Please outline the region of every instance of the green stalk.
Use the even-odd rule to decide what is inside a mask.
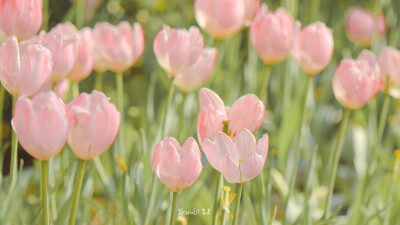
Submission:
[[[5,90],[3,86],[1,84],[0,87],[0,168],[3,168],[4,156],[4,152],[2,151],[5,151],[3,143],[3,118],[4,100]],[[0,185],[2,182],[2,172],[0,172]]]
[[[308,75],[307,77],[307,81],[306,85],[305,92],[302,97],[303,97],[301,104],[302,106],[300,125],[298,132],[296,145],[294,158],[292,172],[290,176],[288,194],[285,203],[285,210],[282,224],[286,224],[286,222],[288,211],[287,212],[288,208],[289,201],[293,193],[294,189],[297,172],[300,157],[301,149],[301,135],[303,128],[305,120],[306,114],[307,97],[312,81],[312,76]]]
[[[72,204],[71,213],[70,211],[69,225],[74,225],[75,223],[76,213],[78,206],[83,181],[85,170],[86,161],[84,160],[79,159],[79,163],[76,181],[73,199]]]
[[[325,201],[324,214],[326,219],[329,218],[330,214],[330,208],[333,192],[339,161],[342,149],[343,143],[343,139],[347,126],[348,123],[351,110],[347,108],[346,108],[343,116],[338,135],[333,152],[332,158],[330,159],[330,163],[331,163],[329,168],[331,168],[329,179],[328,190],[327,196]]]
[[[49,0],[43,0],[42,4],[43,8],[42,21],[42,30],[48,31],[46,30],[48,30],[49,14]]]
[[[82,28],[84,24],[85,8],[85,0],[77,0],[76,3],[76,15],[75,13],[76,19],[76,26],[79,30],[80,29]]]
[[[41,187],[42,207],[42,217],[43,221],[42,221],[44,225],[49,225],[49,217],[48,210],[49,212],[48,203],[48,183],[47,185],[48,179],[48,161],[41,161]]]
[[[216,225],[217,223],[217,213],[220,200],[221,193],[221,189],[223,185],[224,180],[223,176],[221,172],[216,172],[218,173],[217,177],[217,181],[215,190],[214,203],[213,208],[212,221],[212,225]]]
[[[268,86],[270,74],[270,66],[269,66],[266,64],[265,63],[264,68],[262,74],[262,78],[260,91],[259,96],[260,100],[264,102],[265,104],[266,105],[268,101]]]
[[[397,174],[399,170],[400,158],[400,150],[396,150],[394,153],[394,157],[392,171],[390,178],[390,182],[388,186],[386,199],[385,203],[387,207],[393,200],[393,193],[395,185],[395,181],[397,180]],[[383,225],[390,225],[391,209],[391,207],[388,207],[387,211],[386,209],[386,214],[384,217]]]
[[[233,216],[232,225],[236,225],[237,221],[236,223],[237,219],[239,210],[240,202],[242,192],[243,184],[245,183],[238,183],[237,186],[236,190],[237,194],[237,199],[235,205]]]
[[[170,77],[169,87],[168,85],[168,90],[167,101],[165,106],[161,123],[161,134],[160,136],[162,140],[164,137],[165,131],[166,117],[167,119],[168,110],[170,103],[171,102],[174,91],[174,87],[173,80],[175,79],[171,78]]]
[[[182,100],[180,105],[179,114],[178,129],[178,133],[179,131],[178,137],[182,137],[182,134],[186,134],[185,133],[182,128],[183,128],[184,114],[184,108],[187,97],[188,94],[185,92],[183,93],[182,94]]]
[[[74,99],[76,97],[79,96],[79,83],[77,82],[73,82],[72,85],[72,93]]]
[[[118,142],[119,150],[118,154],[123,162],[125,162],[126,158],[125,157],[125,148],[124,143],[125,145],[124,137],[125,139],[125,133],[124,110],[123,91],[123,73],[119,71],[116,75],[117,96],[117,105],[121,115],[121,123],[119,132],[118,137]]]
[[[102,91],[102,86],[103,72],[97,71],[95,77],[95,82],[94,89],[100,91]]]
[[[171,213],[169,225],[174,225],[175,223],[176,210],[177,206],[177,200],[178,192],[173,192],[172,202],[171,207]]]
[[[51,189],[53,189],[55,184],[54,185],[55,180],[54,175],[55,172],[53,168],[54,164],[54,159],[50,159],[49,161],[48,159],[48,185],[49,185]],[[58,215],[57,211],[56,196],[55,190],[50,193],[50,207],[52,218],[52,220],[56,220]]]
[[[17,182],[18,176],[18,167],[17,163],[18,157],[18,139],[14,130],[12,130],[12,134],[11,159],[10,167],[9,180],[9,192],[13,191]],[[16,101],[16,97],[13,96],[12,99],[12,109],[14,109]]]

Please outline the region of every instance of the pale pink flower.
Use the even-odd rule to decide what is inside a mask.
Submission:
[[[260,8],[260,0],[244,0],[245,8],[245,14],[244,19],[245,17],[245,22],[244,22],[246,26],[250,26],[251,23],[257,14]],[[266,8],[266,5],[265,6]]]
[[[190,136],[181,147],[175,138],[167,137],[165,139],[157,144],[153,154],[152,165],[157,176],[162,182],[165,185],[174,192],[177,192],[190,186],[198,179],[202,170],[201,155],[197,142]]]
[[[400,98],[400,51],[394,48],[390,47],[386,47],[385,49],[380,52],[378,61],[381,70],[382,80],[382,90],[386,91],[385,90],[386,83],[386,79],[389,78],[389,94],[396,98]]]
[[[75,62],[70,74],[69,79],[73,82],[79,82],[89,76],[93,70],[94,66],[94,39],[92,30],[89,28],[84,28],[77,33],[78,49]]]

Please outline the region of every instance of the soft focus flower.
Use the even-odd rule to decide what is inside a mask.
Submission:
[[[255,132],[261,125],[264,119],[265,107],[262,101],[260,101],[258,97],[252,94],[245,95],[240,98],[230,107],[225,107],[223,102],[216,93],[209,89],[205,88],[201,88],[199,92],[200,106],[200,112],[198,116],[197,129],[198,140],[202,144],[205,139],[214,140],[216,134],[219,132],[224,130],[224,123],[229,124],[228,135],[233,138],[243,129],[247,129],[252,132]]]
[[[232,36],[241,30],[244,24],[246,13],[247,7],[245,7],[245,1],[241,0],[195,0],[194,7],[195,16],[196,20],[200,27],[208,33],[215,38],[221,39],[226,38]]]
[[[363,50],[357,60],[347,59],[342,60],[336,70],[332,80],[333,91],[336,98],[344,107],[351,109],[361,108],[363,106],[377,94],[381,85],[381,78],[378,64],[373,53],[367,50]]]
[[[174,84],[180,88],[183,92],[189,92],[197,88],[207,80],[212,73],[216,61],[217,55],[217,50],[213,48],[207,48],[203,50],[201,55],[194,64],[193,64],[187,69],[184,72],[177,74],[174,80]]]
[[[393,97],[400,98],[400,51],[394,48],[390,47],[386,47],[385,49],[380,52],[378,61],[379,63],[380,68],[382,77],[382,90],[386,91],[385,89],[386,83],[386,79],[389,78],[389,94],[393,96]]]
[[[64,104],[53,91],[37,94],[32,100],[24,96],[19,97],[15,104],[14,115],[12,121],[12,126],[17,135],[19,142],[26,151],[32,156],[43,161],[48,160],[59,153],[62,149],[66,142],[68,130],[68,121],[65,112]]]
[[[65,100],[66,99],[69,88],[69,83],[70,85],[69,79],[65,79],[60,81],[56,84],[56,92],[57,96],[63,100]]]
[[[164,140],[158,143],[154,151],[152,162],[153,169],[163,184],[170,188],[173,192],[177,192],[190,186],[198,179],[202,170],[201,155],[197,142],[190,136],[181,147],[175,138],[167,137]]]
[[[292,17],[285,9],[281,8],[277,9],[275,13],[267,12],[266,6],[264,4],[251,25],[250,30],[251,40],[257,52],[265,63],[272,64],[277,63],[285,59],[290,53],[296,29],[296,25]]]
[[[71,72],[69,78],[72,82],[79,82],[85,78],[90,75],[93,70],[94,66],[94,39],[92,30],[89,28],[84,28],[77,33],[78,45],[78,49],[75,62]]]
[[[36,93],[50,77],[52,70],[52,57],[50,51],[42,45],[35,44],[31,45],[27,43],[22,43],[19,45],[16,37],[12,36],[7,42],[3,44],[0,50],[0,79],[6,90],[16,97],[23,94],[30,96]]]
[[[154,40],[153,46],[154,50],[157,60],[160,65],[165,71],[170,78],[184,71],[194,63],[201,56],[204,46],[204,40],[197,27],[192,27],[188,30],[180,29],[172,29],[168,26],[164,25],[162,30],[158,33]]]
[[[18,39],[20,41],[27,39],[37,33],[41,26],[42,22],[42,0],[0,0],[0,26],[6,36],[10,36],[15,35]]]
[[[103,93],[94,90],[90,95],[86,93],[81,94],[66,105],[66,111],[70,126],[68,137],[68,144],[79,159],[86,160],[91,159],[101,154],[109,148],[114,141],[117,135],[120,123],[120,114],[116,108]]]
[[[266,134],[257,142],[252,133],[248,129],[244,129],[232,139],[222,132],[218,132],[213,142],[206,138],[203,145],[203,150],[210,164],[217,170],[223,173],[226,180],[231,183],[242,183],[254,178],[260,174],[265,164],[267,157],[269,142],[268,134]]]
[[[385,35],[387,27],[385,18],[383,13],[381,13],[374,15],[370,12],[362,8],[358,7],[352,7],[349,11],[347,15],[345,24],[348,37],[359,45],[362,46],[369,46],[373,40],[376,36],[381,37]]]
[[[94,29],[95,49],[96,58],[95,65],[96,70],[103,71],[101,70],[109,69],[115,72],[122,72],[128,69],[137,62],[144,52],[145,42],[143,29],[139,23],[135,23],[132,27],[128,22],[124,21],[115,26],[114,26],[106,22],[98,23],[96,24]]]
[[[70,74],[75,63],[78,50],[78,41],[77,34],[78,36],[78,31],[73,24],[69,23],[59,24],[43,37],[41,41],[42,44],[49,48],[52,54],[53,65],[52,78],[52,82],[57,82],[62,80]]]
[[[296,59],[302,68],[310,75],[314,75],[322,71],[329,63],[333,55],[333,46],[334,46],[332,30],[326,27],[324,23],[317,22],[307,26],[302,29],[300,33],[297,37],[295,43],[295,48],[293,54]]]
[[[250,26],[250,25],[254,18],[257,14],[260,8],[260,0],[244,0],[245,8],[245,17],[244,15],[245,21],[245,25]],[[266,5],[265,6],[266,8]]]

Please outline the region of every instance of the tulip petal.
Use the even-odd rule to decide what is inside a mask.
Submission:
[[[238,162],[233,161],[232,158],[228,157],[224,157],[222,160],[222,171],[225,178],[229,183],[240,183],[242,182],[241,178],[240,173]]]
[[[215,144],[218,149],[218,150],[220,153],[222,158],[224,157],[228,157],[232,159],[233,161],[238,162],[240,158],[239,159],[239,154],[235,144],[232,142],[231,138],[224,133],[219,131],[215,137]]]
[[[257,154],[261,155],[262,156],[264,161],[268,158],[267,157],[269,146],[269,138],[268,134],[264,134],[262,138],[258,140],[257,144],[257,148],[256,150]]]
[[[226,113],[225,105],[219,96],[213,91],[207,88],[201,88],[199,92],[200,109],[210,108],[214,111],[218,111],[225,115]]]
[[[186,188],[193,184],[198,178],[202,170],[201,157],[200,150],[197,143],[194,139],[190,137],[186,141],[182,146],[179,152],[180,156],[180,159],[178,171],[179,183],[180,189]]]
[[[253,135],[248,129],[243,129],[239,134],[235,136],[234,140],[239,154],[239,158],[241,159],[245,159],[246,158],[251,154],[255,152],[256,152],[256,140]]]
[[[208,139],[213,140],[218,131],[223,131],[224,126],[223,123],[224,119],[225,121],[225,117],[222,113],[213,111],[212,109],[205,109],[201,110],[198,116],[197,129],[197,133],[199,142],[202,143],[204,139]]]
[[[222,172],[222,162],[221,153],[214,143],[209,140],[210,139],[205,139],[203,142],[202,147],[203,151],[207,158],[207,159],[212,166],[217,170],[221,172]]]
[[[260,174],[265,164],[265,160],[263,160],[263,156],[256,153],[254,153],[250,155],[240,164],[240,168],[242,177],[242,181],[246,181],[250,180],[254,178]]]
[[[162,152],[158,166],[156,172],[162,182],[169,188],[173,191],[178,191],[179,186],[178,184],[179,182],[177,178],[179,161],[179,155],[176,148],[172,143],[168,142],[166,142]]]

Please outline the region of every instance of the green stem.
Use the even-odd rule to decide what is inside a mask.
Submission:
[[[148,207],[145,216],[145,220],[144,224],[149,224],[150,216],[151,216],[151,212],[154,207],[156,194],[158,190],[158,180],[157,176],[153,175],[152,187],[151,191],[150,196]]]
[[[80,196],[81,192],[82,185],[84,176],[85,168],[86,161],[82,160],[79,159],[79,163],[78,170],[75,187],[73,199],[72,204],[71,213],[70,211],[69,225],[74,225],[75,223],[76,213],[78,206]]]
[[[168,92],[167,101],[165,106],[161,123],[161,134],[160,136],[162,140],[164,138],[165,130],[166,119],[167,117],[169,105],[172,99],[173,93],[174,93],[174,89],[173,78],[170,78],[170,80],[168,88]]]
[[[185,133],[182,128],[183,128],[184,114],[184,108],[187,97],[188,94],[185,92],[183,93],[182,94],[182,99],[179,111],[179,114],[178,129],[179,134],[178,137],[183,137],[181,136],[185,134]]]
[[[76,26],[79,30],[80,29],[82,28],[84,24],[85,8],[85,0],[77,0],[76,5],[76,15],[75,13],[76,19]]]
[[[117,95],[117,102],[118,110],[120,111],[121,115],[121,124],[118,136],[118,142],[119,150],[118,154],[122,161],[125,162],[125,145],[124,147],[125,141],[124,143],[125,133],[124,111],[123,90],[123,73],[119,71],[116,75]]]
[[[260,100],[264,102],[265,104],[266,105],[268,101],[268,86],[270,74],[270,65],[269,67],[266,63],[264,66],[264,68],[262,74],[262,78],[260,92],[259,94]]]
[[[97,71],[96,75],[95,76],[95,82],[94,89],[100,91],[102,91],[102,86],[103,72]]]
[[[3,86],[1,84],[0,87],[0,168],[3,168],[4,156],[5,150],[3,142],[3,118],[4,100],[5,90]],[[0,185],[2,182],[2,172],[0,172]]]
[[[215,190],[214,203],[213,208],[212,221],[212,225],[216,225],[218,220],[217,219],[218,211],[220,210],[217,210],[219,205],[221,193],[221,189],[223,185],[224,180],[223,176],[221,172],[218,172],[216,186]]]
[[[46,30],[48,30],[49,14],[49,0],[43,0],[42,4],[43,6],[43,12],[42,16],[43,14],[42,21],[42,30],[48,31]]]
[[[77,82],[73,82],[72,85],[72,93],[74,99],[76,97],[79,96],[79,83]]]
[[[266,184],[265,185],[263,173],[260,174],[260,179],[262,192],[261,207],[261,215],[263,223],[264,224],[266,224],[269,213],[270,203],[271,203],[271,199],[270,195],[272,187],[271,176],[271,170],[272,166],[270,162],[267,166],[267,173],[268,175]],[[266,188],[268,190],[265,190],[265,186]]]
[[[344,137],[347,126],[348,123],[351,110],[346,108],[345,110],[339,130],[338,137],[337,137],[333,152],[332,158],[330,160],[330,167],[331,169],[329,178],[328,191],[325,202],[324,213],[325,211],[325,218],[329,218],[330,214],[330,209],[333,192],[339,161],[342,149],[343,141],[343,137]]]
[[[175,223],[175,217],[177,205],[177,200],[178,192],[173,192],[172,202],[171,207],[171,213],[169,225],[174,225]]]
[[[301,148],[301,136],[305,120],[307,107],[306,106],[308,93],[311,86],[312,80],[312,76],[308,75],[306,85],[305,92],[302,97],[302,101],[301,103],[302,109],[300,117],[300,126],[298,131],[296,147],[294,148],[295,152],[292,171],[291,176],[290,174],[289,187],[288,194],[285,203],[285,210],[282,224],[286,224],[286,222],[288,211],[288,207],[290,199],[293,193],[295,184],[298,166],[300,158]]]
[[[44,225],[48,225],[49,223],[49,216],[48,211],[49,213],[48,202],[48,183],[47,185],[48,179],[48,161],[41,161],[41,187],[42,207],[42,215],[43,223]]]
[[[239,210],[240,202],[243,186],[244,183],[238,183],[237,186],[236,190],[237,194],[237,197],[234,210],[233,217],[232,225],[236,225],[237,221],[236,223],[237,219]]]
[[[12,130],[12,134],[11,159],[10,167],[9,180],[9,192],[13,191],[15,186],[17,182],[18,176],[18,167],[17,163],[18,157],[18,139],[14,130]],[[12,109],[14,109],[16,101],[16,97],[12,97]]]
[[[385,202],[386,206],[389,206],[389,207],[386,211],[386,216],[385,214],[383,224],[386,225],[390,225],[391,209],[391,208],[389,205],[392,201],[393,203],[393,193],[395,185],[395,182],[397,178],[398,168],[400,160],[400,151],[398,150],[397,149],[394,153],[394,157],[392,171],[391,175],[389,179],[390,179],[387,191],[386,201]]]
[[[49,161],[48,159],[48,184],[52,190],[54,188],[54,184],[55,180],[54,175],[55,172],[53,168],[54,168],[54,159],[50,159]],[[52,220],[56,220],[58,215],[57,214],[56,194],[53,190],[50,194],[50,207],[52,218]]]

